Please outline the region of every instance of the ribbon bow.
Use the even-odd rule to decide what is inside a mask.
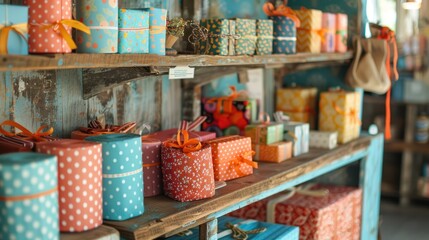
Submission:
[[[240,166],[241,168],[241,164],[245,164],[250,166],[254,168],[258,168],[258,163],[251,160],[253,155],[257,154],[256,153],[255,151],[248,151],[241,154],[230,162],[231,165],[230,166],[234,167],[235,172],[240,176],[244,176],[245,174],[241,171]]]
[[[197,151],[201,149],[202,148],[202,144],[201,143],[198,139],[194,138],[193,139],[189,139],[189,134],[187,130],[183,130],[179,129],[176,137],[176,141],[172,142],[167,142],[165,146],[170,147],[178,149],[182,149],[183,153],[189,153]],[[183,142],[181,139],[182,134],[183,136]]]
[[[220,112],[221,110],[225,113],[231,113],[233,108],[233,101],[237,99],[238,97],[243,96],[247,96],[247,91],[241,90],[243,91],[237,91],[235,86],[230,86],[231,94],[228,96],[212,98],[207,101],[207,103],[216,103],[217,106],[215,111]]]
[[[8,25],[10,26],[0,24],[0,54],[6,54],[8,53],[7,44],[10,31],[12,31],[16,33],[22,38],[26,41],[27,41],[25,35],[28,31],[27,29],[28,25],[26,23],[22,23],[20,24]]]
[[[359,125],[361,125],[362,124],[358,114],[358,112],[356,108],[352,108],[347,112],[343,110],[334,102],[333,103],[333,107],[337,113],[342,114],[340,115],[350,116],[353,123]]]
[[[283,4],[280,5],[276,8],[272,3],[268,2],[263,5],[263,10],[266,15],[271,17],[278,16],[282,16],[290,18],[295,24],[296,28],[300,26],[300,21],[295,12],[295,11]]]
[[[24,139],[25,140],[31,140],[40,142],[43,141],[49,141],[49,136],[53,134],[53,130],[54,131],[52,127],[47,130],[48,131],[42,131],[48,127],[44,125],[38,128],[38,130],[34,133],[33,133],[29,130],[23,126],[16,122],[11,120],[7,120],[0,124],[0,133],[7,137],[13,137],[18,136]],[[4,129],[2,128],[5,126],[9,126],[22,131],[20,132],[15,134]]]

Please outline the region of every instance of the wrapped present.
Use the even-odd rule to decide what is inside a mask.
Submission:
[[[252,148],[255,153],[254,160],[258,161],[269,162],[276,162],[278,163],[286,160],[292,157],[292,153],[293,145],[291,141],[285,142],[281,141],[283,142],[279,142],[267,145],[257,144],[252,144]]]
[[[206,142],[211,145],[212,151],[213,162],[214,172],[214,177],[216,181],[223,181],[230,180],[253,174],[253,169],[258,167],[257,163],[252,161],[252,157],[255,153],[252,151],[251,140],[249,137],[233,136],[227,136],[214,139]]]
[[[136,124],[135,122],[129,122],[122,125],[113,125],[103,124],[99,121],[97,120],[93,120],[89,122],[88,127],[81,127],[78,129],[74,131],[72,131],[71,136],[72,139],[76,139],[83,140],[88,137],[101,135],[105,134],[120,133],[129,133],[135,128]]]
[[[144,211],[143,196],[142,150],[141,139],[139,135],[133,134],[108,134],[90,137],[84,140],[94,142],[100,142],[102,145],[102,156],[103,160],[102,164],[103,190],[103,219],[110,220],[124,220],[141,215]]]
[[[12,137],[8,137],[0,136],[0,154],[12,153],[17,152],[29,152],[33,150],[34,144],[33,142],[24,140],[19,138]]]
[[[119,14],[119,40],[118,53],[149,53],[149,13],[150,12],[136,9],[120,9]]]
[[[298,156],[302,154],[307,153],[309,150],[309,137],[310,127],[308,123],[294,122],[293,122],[288,121],[284,122],[284,129],[285,131],[284,136],[284,140],[293,142],[293,156]]]
[[[273,21],[271,20],[265,20],[260,19],[256,20],[256,34],[257,38],[256,47],[256,55],[263,55],[272,54],[273,50]]]
[[[296,25],[294,21],[290,18],[283,16],[275,16],[269,18],[273,20],[274,33],[273,31],[273,53],[278,54],[292,54],[296,53],[297,33],[296,29]]]
[[[319,239],[341,240],[344,239],[356,240],[360,239],[362,196],[362,190],[351,187],[316,185],[307,190],[288,193],[281,193],[247,206],[229,214],[231,216],[247,219],[252,219],[296,226],[300,228],[300,240]]]
[[[91,33],[92,34],[88,35],[77,32],[77,41],[78,47],[77,51],[81,53],[118,53],[118,1],[108,1],[86,0],[84,1],[76,1],[76,15],[78,20],[89,26]]]
[[[324,36],[323,35],[322,41],[321,52],[329,52],[327,53],[335,52],[335,48],[336,44],[335,45],[336,35],[336,15],[332,13],[323,13],[322,18],[322,28]]]
[[[255,220],[248,220],[231,217],[227,216],[222,217],[218,218],[218,230],[217,239],[226,240],[233,240],[238,238],[233,236],[235,232],[240,232],[245,234],[245,239],[252,240],[264,240],[268,239],[285,240],[299,240],[299,228],[297,227],[278,224],[264,222],[260,222]],[[193,228],[179,235],[176,235],[166,239],[171,240],[199,240],[199,228]]]
[[[163,9],[155,8],[149,8],[149,24],[150,28],[149,53],[154,54],[161,55],[165,55],[166,32],[167,18],[167,10]]]
[[[59,0],[54,4],[50,1],[32,1],[26,0],[27,4],[29,7],[29,37],[28,41],[30,53],[69,53],[77,47],[71,36],[71,29],[74,28],[78,30],[78,34],[86,35],[90,33],[90,29],[79,21],[72,20],[72,0]]]
[[[57,164],[57,159],[55,156],[36,153],[12,153],[0,155],[0,221],[2,228],[0,232],[0,239],[44,239],[51,240],[59,239],[58,216]]]
[[[257,144],[270,144],[282,141],[283,140],[283,136],[284,128],[283,123],[260,123],[258,124],[251,124],[246,126],[245,131],[245,136],[250,137],[252,141],[252,143]]]
[[[347,51],[347,47],[348,29],[348,18],[346,14],[336,14],[336,28],[335,47],[335,51],[338,52],[343,53]]]
[[[162,144],[161,150],[163,182],[165,195],[175,200],[183,202],[198,200],[208,198],[214,196],[215,190],[212,157],[212,151],[210,145],[201,143],[198,139],[190,139],[187,130],[179,130],[178,135],[183,134],[183,140],[182,142],[180,135],[176,141],[167,141]]]
[[[346,143],[354,139],[359,137],[361,122],[360,116],[361,110],[361,94],[358,92],[332,91],[321,93],[320,97],[319,116],[319,130],[324,131],[338,131],[338,143]]]
[[[4,4],[0,4],[0,13],[2,13],[0,19],[0,34],[6,34],[5,38],[0,40],[0,54],[28,55],[28,46],[27,42],[28,34],[28,6],[20,6]]]
[[[144,137],[146,137],[153,138],[161,141],[162,142],[169,140],[175,140],[178,130],[179,129],[175,128],[174,129],[170,129],[152,133]],[[189,130],[188,133],[190,138],[195,138],[199,140],[200,141],[207,141],[216,138],[216,134],[212,132],[199,131],[195,131]]]
[[[310,9],[303,9],[295,11],[302,25],[297,29],[297,52],[303,52],[320,53],[323,34],[322,27],[322,12],[318,10]]]
[[[59,219],[61,232],[80,232],[96,228],[102,224],[102,163],[101,144],[79,140],[65,140],[58,140],[58,141],[38,143],[35,150],[40,153],[56,155],[58,159],[58,168],[59,208],[60,212]]]
[[[142,137],[142,151],[144,184],[144,197],[149,197],[158,195],[162,193],[162,178],[161,159],[160,155],[161,151],[161,142],[160,140],[148,137]]]
[[[336,147],[337,145],[338,132],[334,132],[314,131],[310,131],[310,139],[309,146],[312,148],[317,148],[332,149]]]
[[[309,123],[311,128],[313,129],[316,127],[315,118],[316,103],[317,93],[317,88],[305,88],[293,87],[291,88],[283,88],[277,90],[277,102],[276,107],[277,111],[281,111],[290,117],[290,120],[293,121]]]
[[[256,20],[248,19],[244,19],[236,18],[235,21],[235,35],[239,36],[239,37],[235,42],[235,54],[238,55],[253,55],[255,54],[257,38],[256,35]]]

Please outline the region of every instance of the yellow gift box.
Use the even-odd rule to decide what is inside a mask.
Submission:
[[[324,32],[322,30],[322,17],[323,13],[319,10],[309,9],[303,9],[299,10],[294,10],[301,23],[300,27],[297,30],[297,43],[296,47],[298,52],[303,52],[320,53],[321,50],[322,36],[324,36]]]
[[[316,124],[315,119],[315,113],[317,92],[317,88],[301,88],[293,87],[291,88],[285,88],[277,90],[277,99],[276,110],[281,111],[289,116],[291,121],[309,123],[311,128],[314,129]]]
[[[361,94],[357,92],[333,91],[329,92],[325,92],[320,94],[319,123],[319,131],[338,131],[338,143],[346,143],[354,139],[359,137],[361,122],[360,118],[361,108]]]

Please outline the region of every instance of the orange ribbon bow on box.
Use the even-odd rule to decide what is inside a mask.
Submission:
[[[272,3],[268,2],[264,4],[263,9],[264,13],[268,16],[272,16],[270,17],[277,16],[283,16],[289,18],[294,22],[296,27],[299,27],[300,25],[300,21],[296,14],[292,9],[288,7],[284,4],[282,4],[276,7],[272,4]]]
[[[241,171],[240,167],[243,163],[253,167],[254,168],[258,168],[258,163],[248,159],[252,159],[252,155],[253,156],[257,153],[254,151],[248,151],[241,154],[241,155],[234,159],[230,161],[231,165],[230,166],[234,167],[235,172],[240,176],[244,176],[245,174]]]
[[[189,138],[189,134],[187,130],[185,130],[179,129],[176,137],[176,141],[167,142],[165,146],[180,149],[182,149],[183,153],[189,153],[201,150],[202,146],[201,142],[197,139],[196,138],[190,139]],[[182,134],[183,136],[183,142],[181,139]]]
[[[237,91],[235,86],[230,86],[231,93],[229,96],[219,97],[212,98],[207,101],[207,103],[216,103],[216,111],[218,112],[231,113],[233,109],[233,101],[242,96],[247,96],[247,91]]]
[[[0,54],[7,54],[8,52],[8,47],[7,49],[9,35],[10,31],[12,31],[16,33],[22,38],[26,41],[27,41],[25,35],[28,31],[27,27],[27,23],[23,23],[19,24],[16,24],[8,26],[0,24]]]
[[[33,133],[29,130],[23,126],[16,122],[11,120],[7,120],[0,124],[0,133],[8,137],[13,137],[17,136],[24,139],[25,140],[29,140],[41,142],[42,141],[50,141],[49,136],[53,135],[53,131],[54,131],[52,127],[47,130],[48,131],[42,131],[47,128],[47,126],[43,126],[39,127],[37,131]],[[12,133],[2,128],[5,126],[10,126],[20,130],[22,131],[18,133]]]

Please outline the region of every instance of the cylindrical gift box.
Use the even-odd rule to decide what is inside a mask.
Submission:
[[[161,148],[161,156],[164,192],[165,195],[175,200],[183,202],[198,200],[211,197],[215,195],[215,189],[213,167],[211,149],[210,145],[206,144],[203,146],[201,150],[189,153],[183,153],[182,149],[178,149],[166,146],[164,142]]]
[[[103,186],[103,218],[107,220],[125,220],[143,214],[144,210],[143,197],[143,183],[141,137],[135,134],[107,134],[86,138],[85,141],[98,142],[102,143],[102,154],[103,162],[102,166]]]
[[[71,49],[56,26],[56,22],[67,19],[68,20],[72,19],[72,7],[71,0],[43,1],[26,0],[29,7],[29,37],[28,41],[30,53],[70,53]],[[65,28],[68,34],[71,35],[71,28],[64,25]]]
[[[101,135],[104,133],[95,133],[91,134],[89,133],[85,133],[81,131],[77,130],[73,131],[72,130],[71,137],[73,139],[80,140],[84,140],[85,138],[95,136]]]
[[[12,153],[0,155],[0,239],[59,239],[58,218],[58,202],[57,179],[57,159],[55,156],[36,153]]]
[[[36,144],[36,152],[51,154],[58,156],[58,175],[60,219],[60,231],[65,232],[80,232],[96,228],[102,224],[102,180],[101,169],[102,165],[101,150],[101,144],[79,140],[71,140],[65,139],[52,142],[44,142]]]
[[[157,139],[144,137],[142,139],[142,149],[144,184],[144,196],[147,197],[155,196],[161,194],[162,190],[162,179],[161,160],[160,156],[161,148],[161,141]]]
[[[77,19],[90,28],[91,34],[89,35],[79,31],[77,33],[77,52],[82,53],[117,53],[118,45],[118,1],[80,0],[76,2],[76,11]]]

